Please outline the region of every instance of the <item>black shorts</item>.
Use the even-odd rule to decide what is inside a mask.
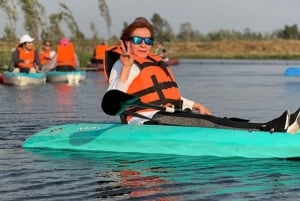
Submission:
[[[30,69],[31,68],[24,68],[18,67],[20,71],[20,73],[29,73]]]
[[[67,72],[76,71],[76,69],[74,67],[70,66],[56,66],[55,70],[58,71],[63,72]]]

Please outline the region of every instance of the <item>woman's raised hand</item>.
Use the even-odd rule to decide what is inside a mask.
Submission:
[[[120,60],[122,63],[124,68],[130,68],[133,64],[133,60],[134,62],[132,55],[130,51],[130,41],[126,41],[126,45],[125,47],[124,41],[120,40],[121,44],[122,53],[120,59]]]

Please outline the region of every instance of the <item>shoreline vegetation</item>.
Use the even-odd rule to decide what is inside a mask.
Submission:
[[[164,44],[168,50],[168,55],[171,57],[185,58],[194,59],[255,59],[276,59],[293,60],[300,59],[300,40],[294,40],[275,39],[271,40],[227,40],[204,42],[183,42]]]
[[[284,39],[271,39],[269,40],[226,40],[214,41],[192,42],[165,42],[164,44],[168,52],[169,57],[173,57],[181,59],[185,58],[186,59],[249,59],[258,60],[262,59],[267,60],[273,59],[278,60],[300,60],[300,40]],[[82,67],[86,66],[93,53],[94,46],[98,43],[90,40],[85,42],[78,42],[74,41],[76,50]],[[11,50],[14,46],[14,43],[0,42],[0,70],[7,70],[11,65]],[[113,45],[117,43],[112,43],[108,45]],[[155,50],[155,44],[152,49]]]

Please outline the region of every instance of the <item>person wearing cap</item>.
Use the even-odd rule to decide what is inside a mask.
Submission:
[[[39,55],[38,51],[34,48],[33,44],[34,38],[26,34],[21,37],[18,45],[15,50],[12,54],[12,60],[15,68],[14,68],[13,72],[31,73],[35,73],[39,71],[42,65],[41,64],[39,59]]]
[[[155,50],[155,54],[161,57],[164,61],[168,61],[169,59],[167,55],[167,49],[163,46],[163,42],[159,42],[157,45],[157,48]]]
[[[56,54],[53,59],[47,67],[47,70],[51,70],[53,69],[57,71],[69,72],[70,71],[76,71],[79,66],[80,66],[79,63],[78,58],[74,49],[74,47],[72,43],[66,38],[64,38],[66,37],[62,38],[56,48]]]

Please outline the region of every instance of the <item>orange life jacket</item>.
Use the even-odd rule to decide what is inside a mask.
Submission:
[[[51,60],[50,57],[50,52],[52,51],[48,50],[43,50],[45,51],[41,51],[39,54],[39,58],[42,65],[44,65],[50,61]]]
[[[66,45],[57,45],[57,66],[70,66],[74,67],[76,66],[76,62],[75,51],[72,43],[70,43]]]
[[[35,55],[35,50],[33,49],[29,51],[25,51],[22,47],[18,47],[19,55],[19,59],[25,61],[23,60],[28,60],[31,62],[27,63],[23,62],[19,62],[17,65],[17,67],[26,68],[30,68],[34,67]]]
[[[99,60],[103,60],[105,56],[105,52],[108,47],[106,46],[108,45],[97,45],[94,52],[94,59]]]
[[[134,63],[140,68],[140,72],[137,77],[133,80],[128,89],[126,93],[136,96],[140,98],[141,102],[146,103],[158,105],[170,106],[174,106],[177,108],[181,108],[182,104],[180,92],[174,77],[170,69],[165,62],[164,63],[160,57],[152,53],[150,53],[148,57],[144,58],[134,57]],[[113,59],[118,59],[117,54],[120,56],[121,50],[118,46],[117,48],[113,48],[107,51],[105,62],[105,65],[114,64]],[[105,73],[108,78],[111,71],[112,66],[105,66]],[[146,109],[134,108],[129,110],[134,112],[144,110]]]
[[[178,108],[178,102],[181,98],[179,90],[176,83],[173,75],[169,68],[160,58],[155,55],[150,55],[145,59],[139,58],[135,58],[135,64],[140,68],[140,72],[137,77],[133,80],[128,89],[127,93],[140,97],[141,101],[145,103],[155,104],[160,105],[176,105]]]

